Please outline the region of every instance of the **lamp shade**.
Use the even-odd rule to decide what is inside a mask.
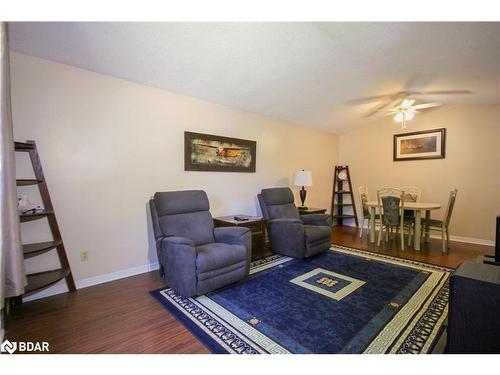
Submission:
[[[294,178],[294,185],[297,186],[311,186],[313,185],[312,178],[312,172],[310,171],[301,170],[296,172]]]

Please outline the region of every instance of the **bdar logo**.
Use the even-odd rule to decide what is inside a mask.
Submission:
[[[5,340],[0,346],[0,352],[7,352],[11,354],[17,351],[18,353],[27,352],[49,352],[49,342],[25,342],[21,341],[17,342],[10,342],[9,340]]]
[[[3,352],[7,352],[11,354],[12,354],[16,351],[17,347],[17,343],[15,342],[10,342],[9,340],[5,340],[0,346],[0,351]]]

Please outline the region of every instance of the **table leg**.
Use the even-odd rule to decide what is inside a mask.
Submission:
[[[426,223],[425,228],[425,241],[427,244],[430,240],[430,234],[429,227]],[[431,217],[431,212],[430,210],[426,210],[426,219],[430,219]]]
[[[419,210],[415,210],[415,214],[414,216],[415,220],[414,227],[414,250],[416,251],[420,251],[420,246],[421,226],[421,211]]]
[[[370,229],[369,242],[371,243],[375,243],[375,222],[376,208],[375,206],[371,206],[370,209]]]

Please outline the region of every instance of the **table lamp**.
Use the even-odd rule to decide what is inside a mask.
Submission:
[[[307,209],[307,208],[304,204],[306,197],[306,192],[305,187],[308,187],[313,185],[312,180],[312,173],[311,171],[299,170],[301,171],[296,171],[294,178],[294,185],[297,186],[301,186],[300,195],[301,203],[301,207],[298,208],[300,209]]]

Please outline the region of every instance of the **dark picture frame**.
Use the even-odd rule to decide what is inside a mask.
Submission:
[[[440,128],[438,129],[434,129],[422,131],[398,134],[395,134],[393,140],[393,161],[421,160],[436,159],[441,159],[445,158],[446,138],[446,128]]]
[[[184,171],[191,171],[230,172],[243,172],[254,173],[256,170],[256,141],[241,139],[209,134],[197,133],[184,131]]]

